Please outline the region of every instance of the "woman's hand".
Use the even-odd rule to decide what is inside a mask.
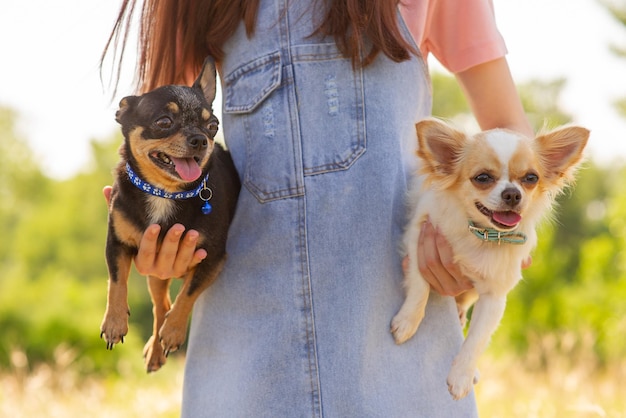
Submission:
[[[428,221],[423,223],[418,242],[418,264],[420,272],[424,278],[436,292],[444,296],[456,296],[474,287],[471,280],[463,275],[458,265],[454,263],[452,248],[444,236]],[[522,269],[528,268],[532,263],[532,259],[530,256],[522,261]],[[403,267],[406,269],[408,265],[408,258],[403,259]]]
[[[167,232],[159,249],[158,244],[158,239],[161,228],[157,223],[148,227],[142,237],[138,251],[134,261],[137,271],[143,275],[148,275],[161,279],[165,279],[182,277],[188,271],[202,261],[208,255],[204,249],[196,249],[199,233],[194,230],[190,230],[183,236],[186,228],[180,224],[174,224]],[[111,187],[107,185],[102,191],[107,203],[110,203]]]
[[[420,272],[426,281],[430,284],[432,289],[438,293],[445,296],[455,296],[468,290],[474,287],[472,282],[466,277],[462,273],[458,265],[454,263],[452,248],[444,236],[428,221],[423,223],[418,242],[418,264]]]

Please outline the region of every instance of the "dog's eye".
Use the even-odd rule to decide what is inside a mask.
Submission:
[[[537,174],[533,173],[528,173],[523,177],[522,182],[525,183],[531,184],[535,184],[539,181],[539,177]]]
[[[213,137],[217,134],[218,128],[218,122],[215,120],[211,120],[207,125],[207,129],[211,137]]]
[[[206,129],[209,133],[210,138],[215,138],[216,133],[217,135],[217,130],[220,124],[215,115],[211,115],[206,125]]]
[[[477,183],[484,184],[492,183],[494,180],[492,176],[486,173],[482,173],[475,176],[473,180]]]
[[[161,129],[167,129],[171,128],[172,124],[172,120],[168,117],[165,116],[158,119],[155,123],[156,126]]]

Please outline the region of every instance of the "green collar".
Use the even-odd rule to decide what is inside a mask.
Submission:
[[[471,220],[467,222],[469,230],[478,238],[486,242],[497,242],[498,244],[505,243],[515,244],[519,245],[524,244],[527,240],[527,236],[520,232],[510,231],[504,232],[489,228],[483,228],[477,227]]]

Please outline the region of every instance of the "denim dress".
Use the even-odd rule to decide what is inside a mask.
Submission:
[[[332,39],[312,35],[319,17],[310,0],[261,0],[255,35],[248,37],[242,25],[225,46],[226,56],[220,67],[223,96],[223,130],[243,184],[227,245],[228,259],[220,278],[199,297],[194,309],[187,353],[182,410],[183,417],[476,417],[473,394],[460,401],[453,401],[447,390],[446,377],[453,358],[463,339],[453,299],[431,294],[425,318],[415,336],[404,345],[396,345],[389,330],[391,319],[403,302],[401,257],[399,247],[407,215],[405,197],[411,172],[415,170],[416,122],[430,114],[431,98],[427,68],[420,57],[396,64],[380,53],[374,63],[364,68],[353,68],[349,59],[343,58]],[[404,35],[411,38],[398,13]]]

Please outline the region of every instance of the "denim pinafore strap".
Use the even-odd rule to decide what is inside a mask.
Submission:
[[[455,403],[447,392],[446,375],[462,340],[454,299],[431,295],[425,318],[416,336],[402,346],[395,345],[388,326],[403,300],[400,242],[406,218],[405,198],[410,174],[415,168],[415,123],[430,113],[430,86],[424,62],[419,57],[397,64],[380,55],[372,65],[355,69],[338,51],[333,40],[314,36],[313,2],[297,0],[261,1],[255,34],[248,39],[242,26],[225,46],[226,58],[221,64],[224,134],[243,184],[227,247],[229,258],[219,280],[202,294],[195,306],[190,333],[183,393],[183,417],[470,417],[476,415],[473,395]]]

